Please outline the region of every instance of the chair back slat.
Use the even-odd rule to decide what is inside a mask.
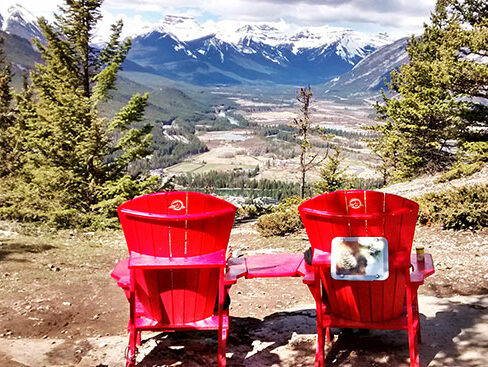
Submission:
[[[170,192],[151,194],[134,199],[119,206],[118,211],[129,251],[135,251],[141,254],[162,257],[181,257],[205,255],[226,248],[228,243],[236,209],[232,204],[212,196],[193,192]],[[135,270],[135,285],[136,297],[144,307],[145,316],[161,323],[179,325],[204,319],[212,315],[218,290],[219,272],[217,268],[195,268],[191,269],[169,269]]]
[[[412,201],[393,195],[379,192],[360,190],[334,192],[318,196],[303,203],[299,208],[300,214],[312,247],[330,253],[333,237],[383,237],[387,239],[389,258],[398,251],[411,251],[418,209],[418,205]],[[403,268],[390,269],[388,279],[381,281],[359,281],[333,280],[330,274],[330,268],[321,268],[321,278],[326,291],[331,312],[347,319],[366,322],[375,321],[384,321],[396,318],[402,314],[405,295],[405,286],[407,270]]]

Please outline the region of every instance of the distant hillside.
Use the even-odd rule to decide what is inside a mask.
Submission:
[[[391,44],[384,46],[367,56],[361,61],[350,71],[324,84],[321,88],[326,96],[333,97],[363,98],[372,95],[379,94],[381,88],[385,87],[384,80],[390,81],[390,72],[405,63],[409,61],[407,53],[405,49],[408,38],[403,38]]]
[[[153,81],[147,81],[147,75],[122,72],[117,81],[117,90],[113,91],[110,99],[100,107],[103,115],[111,117],[124,106],[134,93],[149,93],[148,105],[145,112],[145,117],[141,124],[151,124],[153,128],[153,153],[150,159],[142,166],[138,167],[142,169],[154,169],[176,164],[188,155],[201,153],[207,150],[206,146],[195,135],[195,125],[203,125],[211,129],[229,129],[236,128],[227,120],[217,116],[214,106],[223,105],[227,107],[232,106],[233,102],[219,95],[215,95],[207,92],[203,93],[196,88],[191,89],[183,85],[173,86],[166,80],[153,75]],[[134,79],[144,81],[140,83],[133,80]]]
[[[9,34],[3,31],[0,31],[0,37],[3,37],[5,41],[4,45],[4,49],[7,60],[12,64],[13,79],[14,85],[17,88],[21,86],[23,73],[28,73],[29,70],[33,69],[35,63],[41,62],[40,54],[34,50],[30,42],[26,39],[13,34]]]

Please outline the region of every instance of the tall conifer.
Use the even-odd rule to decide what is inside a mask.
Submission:
[[[488,140],[486,131],[488,118],[486,105],[478,98],[486,98],[488,87],[488,64],[482,60],[488,53],[488,16],[485,5],[480,0],[439,0],[434,11],[431,15],[431,23],[424,26],[424,33],[419,37],[412,37],[407,44],[407,51],[411,61],[391,73],[391,82],[388,86],[393,95],[383,94],[383,103],[376,105],[377,115],[381,122],[371,129],[378,134],[378,138],[371,140],[370,145],[382,161],[381,171],[388,180],[396,180],[443,168],[455,161],[456,157],[453,143],[457,143],[459,149],[470,147],[473,142],[482,142]]]
[[[155,182],[154,178],[141,178],[127,173],[131,163],[148,155],[152,137],[149,126],[134,128],[133,124],[142,121],[148,97],[147,93],[142,95],[136,94],[110,121],[100,116],[98,108],[99,103],[108,99],[110,90],[114,88],[117,74],[130,48],[130,40],[121,40],[122,21],[112,26],[112,34],[106,46],[101,50],[94,49],[91,43],[96,24],[101,18],[100,12],[101,0],[65,0],[52,25],[43,18],[39,18],[39,25],[46,40],[44,44],[35,42],[44,62],[37,65],[31,74],[33,99],[27,92],[18,98],[20,115],[26,126],[26,165],[19,173],[22,190],[10,204],[12,211],[18,213],[21,219],[45,219],[60,226],[81,225],[104,225],[111,221],[118,204],[149,189]]]
[[[0,179],[12,173],[16,164],[16,157],[15,152],[16,148],[16,134],[14,133],[16,121],[16,116],[13,102],[14,96],[11,88],[12,76],[11,67],[10,63],[6,60],[3,49],[4,39],[0,36],[0,163]]]

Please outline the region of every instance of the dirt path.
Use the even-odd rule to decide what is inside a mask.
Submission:
[[[0,223],[0,353],[0,366],[123,366],[127,337],[124,330],[128,319],[127,301],[108,275],[117,259],[127,256],[121,232],[85,233],[70,232],[46,233],[9,223]],[[433,228],[419,227],[415,240],[424,244],[433,255],[437,266],[437,272],[421,289],[420,305],[424,341],[420,349],[423,366],[486,366],[483,354],[488,348],[488,232],[448,232]],[[231,330],[227,349],[229,366],[313,366],[315,345],[315,312],[310,293],[298,278],[240,280],[231,290]],[[330,348],[327,361],[334,366],[408,366],[408,344],[405,332],[375,331],[368,335],[340,334]],[[142,366],[191,366],[214,365],[216,354],[216,332],[200,333],[146,334],[139,358]],[[231,242],[235,255],[281,252],[302,252],[308,245],[304,232],[295,236],[268,239],[259,237],[251,223],[238,225],[233,231]]]

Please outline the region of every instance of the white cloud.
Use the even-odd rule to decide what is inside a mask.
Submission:
[[[186,0],[171,1],[167,0],[141,0],[134,2],[128,2],[124,0],[106,0],[105,5],[110,9],[117,9],[137,12],[144,9],[148,9],[162,13],[169,14],[178,9],[194,9],[203,13],[210,14],[224,20],[272,22],[285,19],[289,22],[301,25],[322,25],[327,24],[344,25],[363,30],[386,31],[398,37],[421,32],[423,23],[428,21],[430,12],[435,7],[435,0],[414,1],[410,0],[330,0],[326,1],[307,0],[202,0],[198,2]]]
[[[153,25],[152,23],[147,21],[143,20],[142,16],[138,14],[133,14],[129,15],[122,13],[112,13],[104,9],[103,8],[102,13],[103,17],[99,24],[97,28],[97,33],[102,39],[107,39],[110,32],[110,26],[122,18],[124,25],[122,34],[122,38],[130,36],[141,33],[141,31]]]
[[[118,18],[124,18],[127,35],[162,18],[167,14],[181,14],[197,16],[210,15],[218,19],[223,20],[270,22],[284,19],[289,22],[304,26],[329,24],[336,25],[345,25],[357,30],[386,31],[398,37],[421,32],[423,23],[428,21],[430,11],[435,7],[435,0],[424,0],[420,1],[408,0],[335,0],[320,1],[314,0],[201,0],[197,2],[193,0],[106,0],[102,6],[104,17],[102,29],[107,29],[109,23]],[[57,5],[62,4],[63,0],[45,0],[41,2],[37,0],[2,0],[0,7],[4,8],[10,3],[18,2],[34,14],[52,18],[52,12],[57,9]]]

